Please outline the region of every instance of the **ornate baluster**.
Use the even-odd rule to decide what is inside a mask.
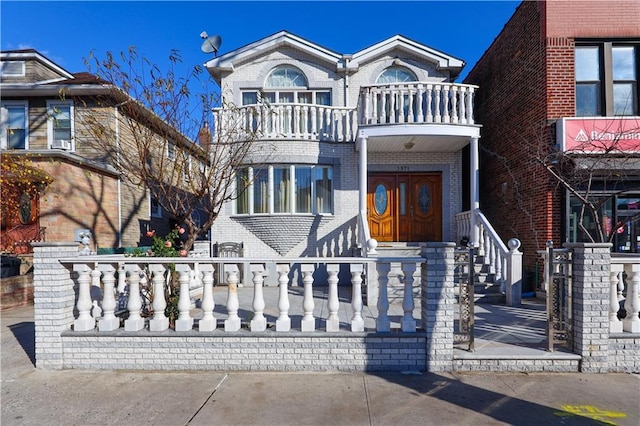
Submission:
[[[203,276],[203,297],[201,305],[203,315],[198,324],[199,331],[214,331],[217,327],[217,320],[213,315],[213,311],[215,307],[215,304],[213,296],[213,285],[214,277],[213,279],[214,269],[213,264],[205,264],[200,266]]]
[[[237,265],[224,265],[224,270],[227,275],[228,294],[227,299],[227,305],[228,317],[225,321],[225,331],[230,332],[240,331],[241,325],[241,320],[238,315],[239,303],[237,291],[238,277],[238,269]]]
[[[415,305],[414,306],[413,291],[414,273],[416,270],[416,263],[402,263],[402,267],[404,274],[404,284],[403,305],[402,303],[404,314],[402,320],[402,332],[416,332],[416,321],[413,317],[413,312]]]
[[[609,312],[609,331],[613,333],[618,333],[623,331],[622,322],[618,317],[617,314],[620,308],[617,292],[619,282],[622,281],[623,264],[611,264],[610,277],[610,289]]]
[[[103,312],[103,317],[98,322],[98,331],[112,331],[118,329],[120,325],[120,321],[115,315],[116,302],[115,297],[115,290],[114,286],[116,269],[114,265],[101,265],[100,268],[103,274],[103,278],[104,288],[102,304]]]
[[[361,289],[362,283],[362,274],[364,270],[364,266],[361,264],[351,264],[350,266],[352,290],[352,308],[353,312],[351,320],[351,332],[364,332],[364,321],[362,315],[362,310],[363,306]]]
[[[102,315],[102,309],[100,306],[99,302],[102,298],[102,293],[100,280],[101,276],[101,272],[96,265],[94,269],[91,272],[91,285],[90,292],[92,301],[92,305],[91,314],[96,320],[100,319]]]
[[[339,268],[340,268],[339,264],[327,264],[328,280],[328,308],[329,314],[326,323],[326,332],[337,332],[340,328],[338,312],[339,308],[338,287],[339,277],[338,279]]]
[[[451,113],[452,111],[451,121],[452,123],[457,124],[459,123],[458,116],[458,86],[452,86],[451,89],[452,94],[451,99]]]
[[[378,313],[378,317],[376,321],[376,330],[379,332],[390,332],[390,321],[388,315],[389,304],[387,288],[388,280],[388,275],[390,271],[390,263],[386,262],[378,262],[376,266],[378,274],[379,292],[377,305]]]
[[[441,101],[441,93],[442,89],[441,85],[435,85],[434,90],[434,109],[435,107],[434,116],[434,122],[439,123],[443,122],[442,121],[441,108],[442,108]]]
[[[317,116],[318,112],[317,111],[317,107],[313,106],[311,106],[311,112],[310,110],[311,116],[311,136],[313,137],[318,134],[318,129]]]
[[[85,264],[74,264],[73,270],[78,274],[78,300],[76,306],[79,314],[77,319],[74,320],[74,331],[85,331],[94,330],[96,322],[90,312],[92,307],[91,292],[91,270],[89,266]]]
[[[432,104],[433,100],[432,97],[433,87],[431,84],[427,84],[426,89],[426,108],[427,106],[426,113],[426,123],[430,123],[434,121],[433,119]]]
[[[635,333],[640,333],[640,320],[639,316],[640,308],[640,296],[639,292],[640,282],[640,264],[634,264],[625,264],[625,270],[627,274],[627,291],[625,303],[626,316],[623,321],[623,331]]]
[[[140,292],[140,274],[141,270],[138,265],[127,265],[126,267],[129,287],[129,296],[127,306],[129,316],[125,321],[125,331],[138,331],[144,328],[144,320],[140,315],[140,311],[142,306],[142,302]]]
[[[310,264],[301,264],[301,270],[303,277],[304,292],[303,299],[303,317],[301,321],[301,331],[306,332],[315,331],[315,320],[313,313],[315,306],[313,296],[313,279],[314,265]]]
[[[417,93],[415,102],[416,104],[417,113],[416,111],[417,118],[416,116],[418,124],[419,123],[423,123],[424,121],[423,101],[424,93],[424,88],[423,84],[418,84],[417,89]]]
[[[443,107],[443,122],[445,123],[449,123],[450,118],[449,107],[450,109],[449,98],[449,87],[451,86],[446,85],[444,86],[443,87],[443,103],[442,101]]]
[[[179,294],[178,307],[179,315],[175,322],[175,331],[188,331],[192,330],[194,321],[190,314],[191,302],[189,289],[191,272],[192,272],[190,265],[180,264],[175,266],[179,276]]]
[[[380,113],[379,118],[379,123],[384,125],[387,121],[386,116],[387,104],[386,106],[387,100],[387,95],[386,91],[382,90],[380,92],[380,105],[379,109]]]
[[[371,96],[371,120],[368,124],[378,124],[380,119],[377,115],[378,113],[378,107],[379,91],[373,90],[372,92],[373,96]]]
[[[167,305],[165,295],[165,279],[166,268],[160,264],[153,264],[148,267],[151,273],[151,282],[153,290],[153,300],[152,304],[153,312],[153,318],[149,320],[149,327],[150,331],[163,331],[169,329],[169,320],[164,313]]]
[[[474,124],[473,109],[473,104],[474,88],[469,86],[468,91],[466,98],[467,104],[466,103],[467,124]]]
[[[289,280],[288,276],[290,269],[290,264],[277,264],[277,271],[279,275],[279,295],[278,304],[279,316],[276,322],[276,331],[281,331],[286,332],[291,330],[291,320],[288,314],[290,306],[288,291],[288,284]]]
[[[250,269],[253,275],[253,301],[252,305],[253,309],[253,317],[251,321],[251,331],[256,332],[265,331],[267,324],[264,314],[265,303],[263,293],[263,284],[264,280],[263,276],[264,268],[264,264],[251,264]]]

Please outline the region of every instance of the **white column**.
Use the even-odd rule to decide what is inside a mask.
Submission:
[[[360,213],[364,212],[366,215],[367,203],[367,149],[367,138],[363,136],[361,132],[359,139],[359,211]],[[363,249],[366,249],[366,241],[362,241]]]
[[[402,320],[402,332],[416,332],[416,321],[413,317],[413,311],[415,306],[413,298],[413,291],[414,273],[416,270],[416,263],[410,262],[408,263],[402,263],[402,268],[404,275],[404,284],[403,305],[402,303],[404,314]]]
[[[626,315],[623,321],[623,329],[625,332],[640,333],[640,320],[639,316],[640,308],[640,296],[639,292],[640,282],[640,264],[634,263],[630,264],[625,264],[625,270],[627,274],[627,290],[625,304]]]
[[[469,236],[470,240],[469,244],[473,247],[477,247],[479,243],[479,233],[477,225],[477,220],[476,213],[479,208],[479,156],[478,137],[472,137],[470,141],[470,208],[471,212],[470,219],[471,235]]]
[[[201,307],[203,311],[203,315],[198,324],[199,331],[214,331],[217,327],[217,320],[213,315],[213,311],[215,307],[215,304],[213,296],[213,285],[214,277],[213,279],[214,269],[213,264],[204,264],[200,266],[200,268],[203,275],[203,295]]]
[[[377,306],[378,312],[378,316],[376,320],[376,328],[378,332],[390,332],[390,321],[388,315],[389,304],[387,288],[388,280],[388,275],[390,271],[390,263],[386,262],[378,262],[376,265],[378,274],[379,290]]]
[[[362,264],[352,264],[350,265],[352,289],[352,306],[353,314],[351,320],[351,332],[364,332],[364,321],[362,315],[362,310],[363,306],[361,289],[363,278],[362,280],[362,275],[364,268]]]
[[[234,264],[232,265],[225,265],[223,266],[225,274],[227,277],[228,294],[227,299],[227,307],[228,317],[225,321],[225,332],[232,332],[239,331],[241,327],[241,320],[239,316],[238,317],[239,302],[237,291],[238,275],[238,266]]]
[[[140,269],[139,265],[126,265],[125,268],[129,285],[129,291],[127,307],[130,316],[125,321],[125,331],[138,331],[144,329],[144,320],[140,315],[140,310],[142,306],[142,302],[140,294],[140,289],[139,285],[140,279]]]
[[[103,281],[104,285],[102,305],[103,311],[103,316],[98,322],[98,327],[99,331],[112,331],[118,329],[120,325],[120,320],[116,317],[114,312],[116,307],[115,293],[115,289],[114,287],[116,266],[109,264],[107,265],[100,265],[99,267],[103,274]]]
[[[326,323],[326,332],[335,332],[339,331],[339,319],[338,312],[339,308],[338,289],[338,282],[339,264],[327,264],[328,280],[328,308],[329,314]]]
[[[610,289],[609,312],[609,331],[612,333],[619,333],[623,331],[622,322],[618,317],[617,314],[620,308],[617,291],[619,283],[622,279],[623,264],[611,264],[610,275]]]
[[[87,331],[95,329],[96,320],[91,316],[92,303],[90,294],[91,280],[90,274],[91,270],[87,264],[74,264],[74,272],[78,273],[78,300],[76,305],[78,312],[78,317],[74,322],[74,331]]]
[[[291,320],[288,314],[290,306],[288,292],[288,288],[290,265],[288,264],[277,264],[277,271],[279,275],[279,295],[278,304],[279,316],[276,322],[276,331],[284,331],[282,332],[290,331],[291,327]]]
[[[179,265],[176,265],[176,269],[179,274],[179,296],[178,307],[179,315],[175,322],[175,331],[188,331],[192,330],[194,321],[190,314],[191,302],[189,288],[191,273],[192,271],[190,265],[183,264]]]
[[[310,264],[301,264],[301,270],[303,277],[304,292],[303,299],[303,317],[301,321],[301,331],[306,332],[315,331],[315,320],[313,313],[315,306],[313,296],[313,279],[314,265]]]
[[[253,301],[252,305],[253,311],[253,317],[251,321],[251,331],[256,332],[265,331],[267,323],[264,314],[265,303],[263,293],[263,284],[264,280],[263,276],[264,268],[264,264],[251,264],[250,269],[253,275]]]
[[[153,310],[153,317],[149,322],[149,327],[150,331],[163,331],[169,329],[169,320],[164,313],[167,305],[165,295],[165,287],[166,277],[165,279],[166,268],[160,264],[153,264],[148,266],[152,274],[151,278],[153,291],[153,300],[152,304]]]

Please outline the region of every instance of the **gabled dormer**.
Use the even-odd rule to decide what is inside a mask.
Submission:
[[[0,83],[44,84],[51,83],[73,78],[73,74],[67,71],[51,61],[36,50],[30,49],[18,50],[0,53]]]

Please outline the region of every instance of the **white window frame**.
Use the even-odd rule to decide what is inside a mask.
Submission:
[[[26,77],[26,61],[20,60],[22,61],[2,61],[0,64],[0,76],[5,77]],[[13,73],[7,72],[8,67],[6,66],[9,64],[13,65],[17,63],[20,67],[20,71],[17,73]]]
[[[7,137],[7,131],[8,113],[6,107],[20,107],[24,109],[25,117],[25,146],[24,150],[29,150],[29,118],[28,101],[24,100],[16,100],[14,101],[4,101],[0,102],[0,148],[5,149],[9,149]]]
[[[248,171],[247,175],[250,183],[246,190],[249,196],[244,198],[248,203],[248,212],[239,213],[237,204],[238,200],[238,190],[237,185],[234,189],[236,196],[236,200],[233,204],[233,214],[240,216],[285,216],[289,215],[306,216],[333,216],[335,213],[335,181],[333,171],[334,167],[330,165],[320,164],[314,164],[310,165],[302,164],[277,164],[259,168],[267,168],[268,176],[267,204],[269,208],[267,212],[256,213],[254,203],[254,188],[253,184],[254,176],[254,168],[250,167],[242,168]],[[297,188],[295,178],[295,172],[297,167],[311,169],[311,212],[296,212],[296,206]],[[275,212],[274,197],[275,186],[274,177],[274,167],[283,168],[289,168],[289,212]],[[332,170],[331,175],[331,195],[329,212],[318,212],[315,173],[318,168],[328,168]]]
[[[155,198],[149,191],[149,216],[152,218],[162,218],[162,208],[159,202],[157,202],[157,207],[154,211],[153,205],[153,201]]]
[[[69,107],[70,121],[70,141],[69,139],[70,146],[69,151],[75,151],[75,130],[74,109],[74,105],[72,101],[57,101],[49,100],[46,102],[47,108],[47,137],[49,149],[53,149],[55,118],[55,109],[61,107]]]
[[[174,143],[170,140],[167,140],[167,146],[166,157],[170,160],[175,160],[176,158],[176,147]]]

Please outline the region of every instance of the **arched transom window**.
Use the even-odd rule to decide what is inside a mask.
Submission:
[[[417,81],[417,77],[412,71],[407,68],[400,66],[393,66],[384,70],[379,76],[376,83],[381,84],[399,83],[406,82],[412,82]]]
[[[242,92],[242,105],[250,105],[264,103],[295,103],[325,105],[331,105],[331,91],[328,89],[317,89],[309,88],[308,80],[302,71],[292,66],[286,65],[282,65],[274,68],[265,79],[261,88],[244,89]]]

